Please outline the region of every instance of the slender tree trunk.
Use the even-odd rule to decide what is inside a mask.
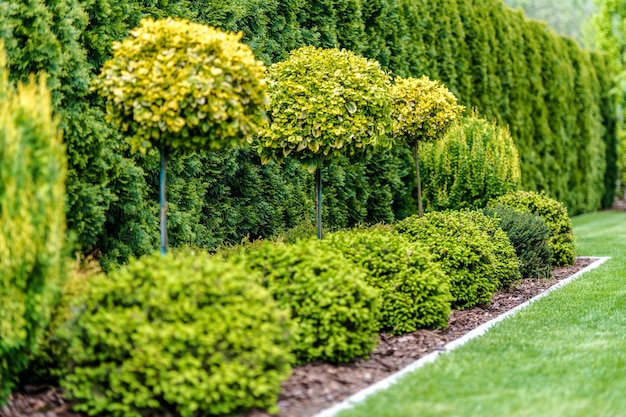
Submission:
[[[166,189],[166,179],[167,157],[165,150],[161,148],[160,157],[160,226],[160,245],[161,255],[165,255],[167,251],[167,238],[166,215],[167,210]]]
[[[418,209],[419,217],[423,217],[422,193],[421,192],[421,181],[419,159],[419,141],[415,140],[411,145],[414,160],[416,168],[417,188],[417,193]]]
[[[321,167],[317,167],[315,173],[315,192],[316,214],[316,221],[317,235],[318,239],[322,239],[322,186]]]

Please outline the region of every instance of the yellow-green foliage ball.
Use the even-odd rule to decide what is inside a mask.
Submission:
[[[395,137],[404,138],[407,142],[436,140],[442,136],[448,128],[464,110],[463,106],[457,104],[456,97],[442,84],[423,75],[420,79],[397,77],[391,89],[394,104],[393,109],[394,126],[393,131]]]
[[[108,119],[130,135],[130,142],[134,150],[144,150],[153,146],[168,151],[179,150],[215,150],[235,146],[254,133],[258,127],[265,122],[265,65],[256,59],[248,46],[240,42],[241,34],[226,33],[218,29],[178,19],[169,18],[165,20],[143,19],[140,26],[131,32],[130,37],[113,45],[113,56],[103,67],[100,75],[95,82],[96,89],[106,98]]]
[[[299,159],[308,167],[317,167],[323,159],[336,157],[342,154],[352,155],[370,145],[389,144],[384,135],[390,130],[391,97],[389,92],[390,79],[377,62],[358,56],[347,50],[317,48],[309,46],[291,52],[289,59],[271,66],[269,72],[269,91],[270,101],[268,113],[271,123],[259,132],[258,146],[263,162],[272,159],[279,161],[290,155]]]
[[[228,415],[254,408],[277,412],[276,401],[283,381],[289,376],[291,359],[289,340],[292,328],[286,311],[278,308],[270,293],[259,285],[261,277],[232,263],[203,255],[195,256],[170,254],[165,256],[149,256],[136,260],[106,276],[96,276],[92,280],[70,336],[70,367],[62,382],[67,394],[74,400],[74,409],[92,415],[123,416],[174,415],[184,417]]]

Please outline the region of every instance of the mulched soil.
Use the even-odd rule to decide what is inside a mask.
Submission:
[[[447,329],[441,330],[422,330],[399,336],[380,335],[380,342],[368,360],[360,359],[351,364],[338,366],[321,363],[311,364],[295,368],[289,379],[283,383],[283,390],[279,398],[280,413],[276,417],[309,417],[384,378],[433,351],[442,349],[447,343],[460,337],[482,324],[498,316],[544,291],[561,280],[570,276],[591,263],[594,259],[578,258],[575,264],[569,267],[560,267],[553,270],[554,279],[524,279],[516,288],[502,291],[495,294],[490,305],[461,311],[453,310],[450,316]],[[71,412],[71,406],[65,399],[60,387],[24,387],[21,391],[11,395],[9,403],[0,410],[0,417],[82,417],[82,415]],[[270,415],[256,410],[239,417],[267,417]]]

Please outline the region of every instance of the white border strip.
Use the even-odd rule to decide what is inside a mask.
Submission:
[[[379,391],[387,389],[405,375],[433,361],[442,353],[448,352],[466,343],[473,338],[483,335],[490,328],[501,321],[513,315],[530,304],[546,296],[551,292],[568,284],[582,275],[587,272],[598,267],[611,257],[579,257],[597,259],[595,261],[583,269],[554,285],[540,294],[474,329],[459,338],[452,341],[445,345],[441,350],[435,351],[419,359],[393,374],[362,390],[356,393],[339,403],[314,415],[313,417],[334,417],[338,412],[352,407],[357,403],[363,401],[367,397]]]

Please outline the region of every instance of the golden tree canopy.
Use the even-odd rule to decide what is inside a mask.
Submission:
[[[394,103],[393,110],[393,132],[395,137],[404,139],[409,143],[416,141],[427,141],[439,139],[448,128],[464,110],[464,106],[458,104],[455,96],[440,82],[424,76],[418,79],[397,77],[391,89]]]
[[[130,135],[132,149],[144,151],[153,146],[170,151],[180,150],[220,149],[235,146],[254,133],[265,120],[265,65],[255,58],[251,49],[240,41],[242,35],[223,32],[218,29],[179,19],[168,18],[164,20],[143,19],[139,27],[131,32],[130,37],[113,45],[113,58],[106,62],[95,84],[97,89],[107,100],[108,119]]]
[[[391,112],[390,79],[377,62],[359,56],[347,50],[325,49],[308,46],[291,52],[289,59],[271,66],[269,72],[269,90],[270,102],[268,114],[271,123],[260,131],[257,144],[263,161],[276,160],[280,162],[283,158],[290,155],[300,159],[307,168],[316,169],[323,159],[333,158],[341,154],[351,155],[368,146],[380,144],[391,145],[386,135],[390,132]]]

